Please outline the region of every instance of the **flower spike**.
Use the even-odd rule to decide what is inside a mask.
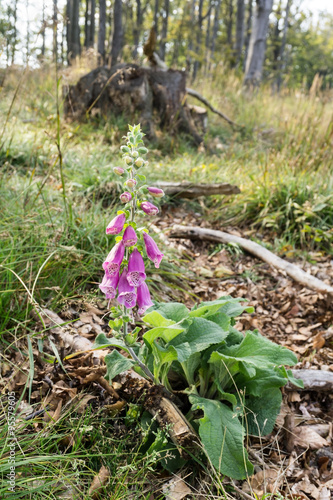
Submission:
[[[139,251],[135,248],[131,254],[129,258],[128,265],[128,273],[127,278],[130,285],[135,287],[139,287],[146,278],[144,261]]]
[[[165,254],[161,253],[156,243],[152,237],[147,233],[143,231],[143,237],[146,249],[147,257],[154,263],[155,267],[155,268],[159,268],[160,263],[164,255]]]
[[[120,267],[124,257],[125,247],[123,241],[116,244],[108,255],[104,263],[103,264],[103,268],[108,278],[113,278],[118,272],[119,274]]]
[[[152,306],[153,306],[153,302],[151,300],[150,293],[147,285],[144,281],[137,289],[137,297],[138,313],[139,315],[143,315],[148,308]]]
[[[127,278],[127,270],[125,267],[119,279],[118,291],[119,293],[117,300],[120,304],[125,306],[128,309],[132,309],[136,304],[137,295],[135,292],[135,287],[130,285]]]

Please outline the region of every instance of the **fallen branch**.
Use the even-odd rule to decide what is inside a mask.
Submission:
[[[160,181],[156,184],[162,188],[167,195],[176,197],[181,198],[188,198],[192,199],[201,196],[206,196],[220,194],[226,195],[239,194],[241,191],[237,186],[226,183],[212,184],[195,184],[188,182],[175,182],[177,183]]]
[[[216,230],[204,229],[199,227],[179,226],[174,226],[170,236],[172,238],[201,239],[200,240],[222,243],[235,243],[248,252],[253,255],[264,261],[270,265],[284,272],[299,283],[315,291],[328,294],[331,297],[333,297],[333,287],[314,277],[307,273],[297,266],[284,260],[257,243],[231,234]]]
[[[200,94],[196,91],[190,88],[186,88],[186,90],[187,94],[197,99],[207,106],[211,111],[219,116],[225,120],[231,125],[235,127],[242,128],[243,128],[243,126],[237,124],[233,121],[227,116],[215,108]]]
[[[293,376],[298,379],[303,380],[304,388],[296,388],[292,385],[288,383],[285,389],[296,391],[294,390],[325,392],[333,392],[333,373],[328,371],[321,370],[301,369],[299,370],[292,370]]]

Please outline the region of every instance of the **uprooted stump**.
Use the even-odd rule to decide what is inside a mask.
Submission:
[[[197,146],[204,141],[194,121],[195,110],[186,104],[186,75],[184,71],[170,69],[164,70],[142,67],[135,64],[120,64],[112,68],[102,67],[97,68],[81,78],[76,85],[65,86],[63,90],[64,96],[64,111],[67,118],[83,119],[88,115],[122,115],[130,117],[138,113],[138,120],[141,124],[144,131],[150,139],[155,139],[155,122],[163,129],[167,129],[169,133],[176,133],[182,131],[190,134]]]

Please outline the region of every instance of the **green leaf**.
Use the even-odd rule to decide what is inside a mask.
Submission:
[[[148,149],[145,147],[142,147],[138,148],[139,155],[140,154],[142,154],[143,155],[148,153]]]
[[[112,381],[115,376],[131,368],[136,362],[125,357],[117,351],[113,350],[112,352],[106,355],[104,359],[106,364],[107,370],[105,378],[110,382]]]
[[[92,347],[93,350],[102,349],[110,347],[117,347],[122,349],[128,351],[126,344],[120,339],[112,338],[114,337],[108,338],[104,333],[100,333],[96,338],[94,343]]]
[[[297,387],[302,388],[304,388],[304,383],[302,379],[299,379],[294,376],[291,370],[286,370],[284,366],[283,369],[284,369],[289,381],[294,385]]]
[[[269,366],[287,365],[291,366],[297,363],[297,356],[291,351],[284,347],[274,343],[261,335],[257,331],[252,332],[248,331],[243,340],[239,345],[230,347],[223,349],[222,354],[252,363],[256,366],[265,368]]]
[[[170,325],[168,326],[156,327],[152,329],[147,331],[143,336],[144,341],[151,345],[152,345],[153,341],[158,338],[162,338],[165,342],[169,342],[183,332],[184,328],[177,326]]]
[[[239,302],[233,301],[229,301],[221,307],[220,312],[227,314],[230,317],[234,318],[239,316],[245,311],[249,313],[255,312],[253,307],[246,306],[242,306]],[[244,301],[244,298],[239,300]]]
[[[217,313],[210,315],[209,315],[208,319],[219,325],[223,330],[228,331],[229,331],[230,327],[230,317],[224,313],[218,312]]]
[[[238,374],[235,378],[235,385],[240,389],[245,388],[245,394],[251,395],[259,397],[266,390],[272,388],[279,388],[285,385],[288,381],[288,377],[284,369],[278,368],[267,368],[265,369],[257,368],[254,376],[250,378],[243,374]]]
[[[162,366],[167,363],[170,364],[175,360],[177,360],[178,356],[176,349],[172,346],[164,347],[160,345],[156,342],[154,342],[152,346],[153,354],[159,371]]]
[[[201,409],[204,413],[204,417],[200,419],[199,434],[205,450],[215,468],[220,472],[234,479],[244,479],[249,475],[253,473],[253,465],[249,462],[247,453],[243,445],[245,433],[244,429],[234,412],[227,406],[215,400],[210,400],[193,395],[189,395],[189,399],[192,405],[192,410]]]
[[[148,323],[150,325],[155,327],[168,326],[175,324],[175,321],[167,319],[158,312],[156,311],[152,311],[147,314],[142,318],[144,322]]]
[[[211,315],[215,313],[220,310],[222,306],[227,304],[236,302],[237,305],[239,305],[239,301],[244,299],[234,299],[229,296],[225,296],[227,297],[222,297],[216,300],[208,302],[203,302],[198,306],[194,306],[188,315],[195,317],[199,317]]]
[[[215,323],[206,319],[198,317],[195,317],[187,330],[172,341],[172,345],[176,347],[183,343],[188,343],[191,350],[191,354],[202,351],[212,345],[222,343],[228,332],[225,331]]]
[[[142,174],[136,174],[137,179],[143,182],[146,182],[146,176]]]
[[[161,315],[168,319],[170,319],[176,322],[180,322],[181,320],[186,318],[189,316],[189,312],[185,305],[178,303],[156,303],[151,309],[158,311]]]
[[[278,388],[271,388],[261,393],[260,397],[251,396],[245,399],[246,422],[248,433],[257,436],[264,436],[272,432],[281,407],[282,397],[281,390]]]

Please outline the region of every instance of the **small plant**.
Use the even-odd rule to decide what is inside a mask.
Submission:
[[[168,374],[178,375],[177,392],[182,392],[187,399],[189,412],[187,417],[198,432],[205,450],[215,468],[223,474],[236,479],[243,479],[254,471],[243,444],[246,434],[263,435],[271,432],[280,409],[282,398],[280,388],[290,380],[297,385],[301,385],[284,366],[294,365],[298,360],[291,351],[272,342],[260,335],[258,331],[248,331],[244,335],[235,328],[236,318],[245,310],[249,313],[253,312],[253,308],[241,305],[241,299],[224,296],[216,300],[195,305],[191,310],[181,303],[152,303],[146,281],[145,266],[142,253],[145,246],[147,256],[158,268],[163,255],[145,228],[137,228],[135,216],[138,211],[150,215],[157,215],[158,208],[142,197],[146,194],[157,197],[163,196],[162,190],[144,185],[138,186],[147,179],[137,171],[147,163],[140,157],[148,152],[142,145],[140,126],[130,127],[126,145],[121,147],[125,167],[116,167],[115,172],[122,177],[127,171],[127,178],[124,184],[127,190],[119,196],[125,206],[106,228],[107,234],[117,234],[116,243],[103,264],[105,275],[100,287],[109,300],[117,298],[118,306],[110,308],[113,318],[110,323],[113,333],[111,339],[104,334],[97,335],[94,348],[118,347],[131,355],[131,359],[114,350],[105,357],[107,369],[106,377],[111,381],[115,376],[132,367],[157,384],[162,384],[171,393],[174,388]],[[129,324],[134,322],[133,311],[136,306],[148,330],[143,335],[143,343],[138,342],[139,328],[129,329]]]

